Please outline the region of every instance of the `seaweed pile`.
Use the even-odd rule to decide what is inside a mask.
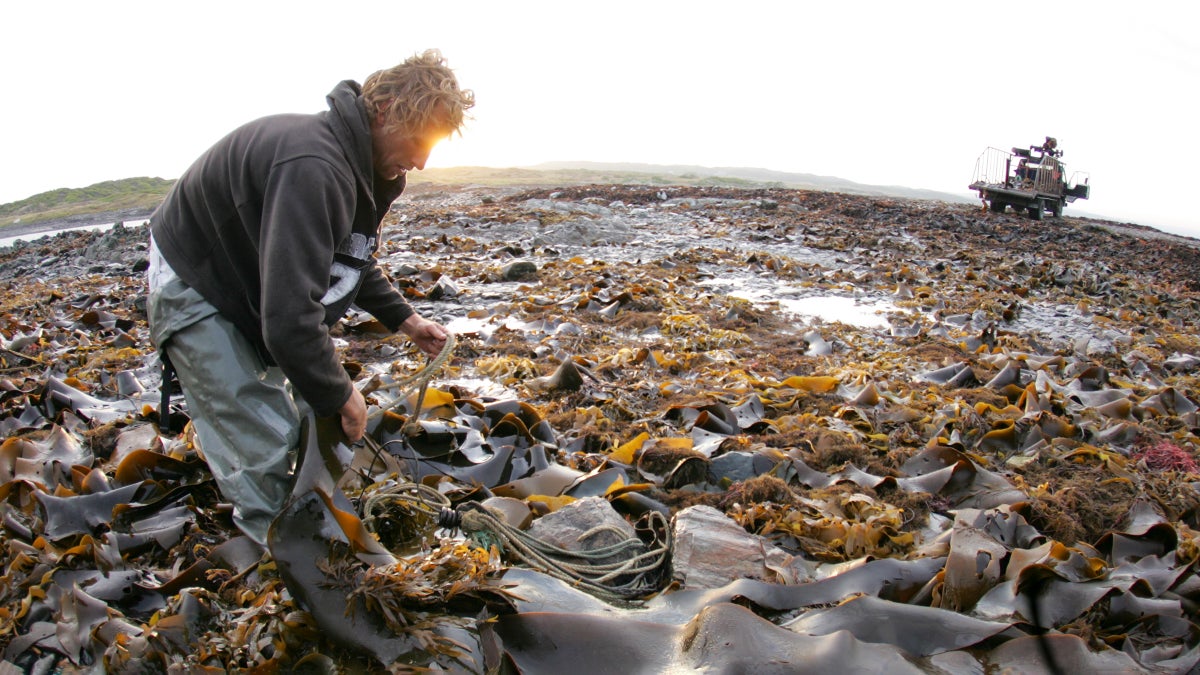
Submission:
[[[386,221],[380,263],[423,314],[448,324],[459,338],[453,358],[421,397],[391,398],[391,384],[421,367],[421,360],[401,336],[384,335],[368,315],[351,315],[335,329],[346,367],[379,411],[367,446],[347,447],[327,420],[305,427],[292,501],[274,525],[267,552],[238,536],[188,427],[162,424],[156,356],[145,335],[143,229],[64,234],[0,251],[0,506],[3,516],[0,642],[6,666],[32,671],[174,672],[243,670],[524,672],[681,670],[982,672],[993,668],[1038,672],[1185,672],[1200,663],[1198,548],[1200,419],[1200,247],[1075,217],[1038,222],[961,205],[783,189],[623,186],[515,189],[421,187],[399,202]],[[732,526],[749,543],[715,567],[761,561],[755,572],[702,584],[676,540],[674,560],[624,587],[635,591],[613,600],[525,565],[512,551],[416,508],[390,520],[371,511],[382,497],[421,490],[423,500],[464,517],[480,503],[524,510],[508,518],[524,530],[585,501],[610,504],[645,544],[678,539],[687,517]],[[856,310],[842,320],[825,320],[808,302]]]

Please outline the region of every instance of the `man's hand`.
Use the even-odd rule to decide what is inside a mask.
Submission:
[[[444,327],[437,323],[424,318],[414,313],[400,325],[400,329],[424,352],[431,357],[435,357],[440,353],[446,342],[448,332]]]
[[[342,429],[351,443],[361,440],[365,432],[367,420],[367,409],[364,397],[357,389],[352,387],[352,394],[339,410]]]

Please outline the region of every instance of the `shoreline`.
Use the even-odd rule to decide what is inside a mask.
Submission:
[[[13,223],[0,226],[0,240],[11,240],[50,234],[62,230],[99,224],[148,220],[154,211],[140,208],[72,215],[65,217],[26,223]],[[1150,226],[1106,220],[1088,216],[1076,216],[1064,215],[1063,221],[1073,221],[1082,226],[1094,226],[1115,234],[1137,238],[1162,240],[1195,248],[1200,248],[1200,239],[1163,231]],[[413,196],[414,191],[409,191],[409,196]]]
[[[43,235],[78,227],[84,227],[98,224],[136,221],[140,224],[149,218],[152,212],[144,209],[128,209],[122,210],[83,214],[28,223],[16,223],[0,226],[0,239],[18,239]]]

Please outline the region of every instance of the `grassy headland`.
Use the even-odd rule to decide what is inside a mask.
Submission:
[[[0,232],[46,222],[68,220],[73,217],[104,213],[131,212],[150,213],[161,201],[175,181],[160,178],[138,177],[102,182],[83,188],[61,188],[38,194],[19,201],[0,205]]]

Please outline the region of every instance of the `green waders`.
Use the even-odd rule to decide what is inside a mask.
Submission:
[[[160,350],[165,349],[176,370],[204,456],[224,498],[232,502],[235,524],[252,539],[265,547],[268,528],[288,497],[301,416],[309,411],[306,403],[293,397],[279,369],[266,366],[251,343],[207,301],[170,271],[153,282],[146,307],[153,342]]]

